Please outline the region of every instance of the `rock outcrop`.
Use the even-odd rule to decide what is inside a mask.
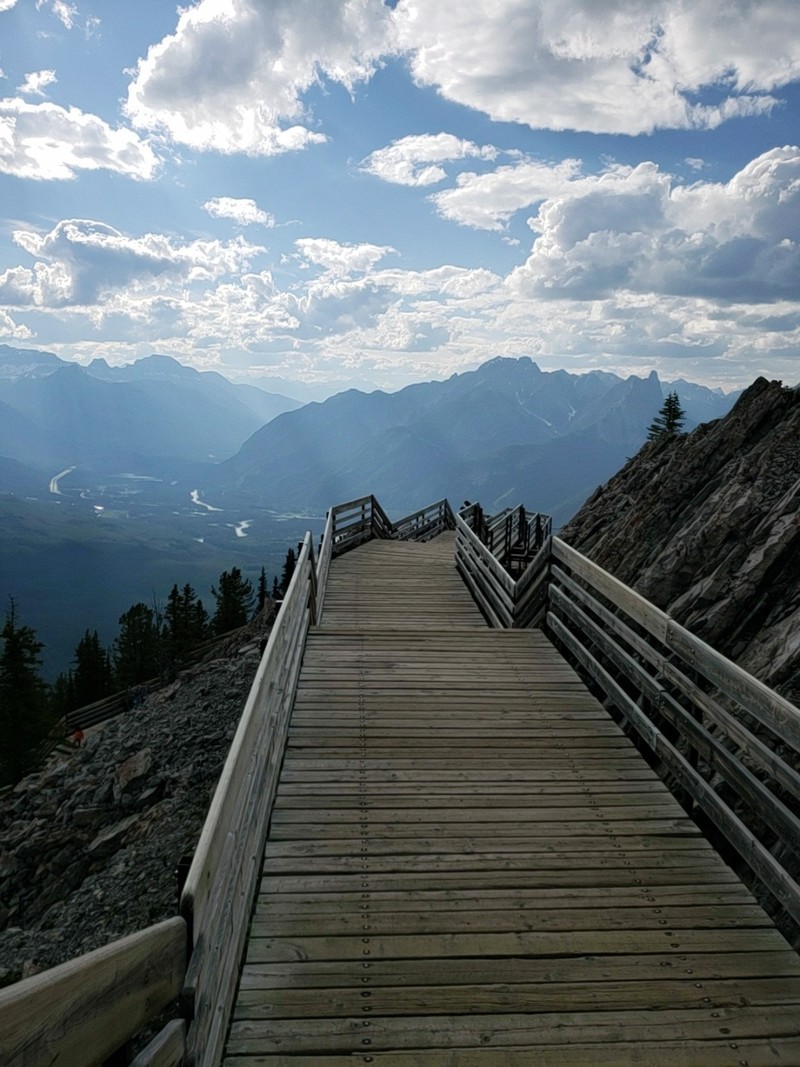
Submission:
[[[4,795],[0,812],[0,986],[65,960],[177,913],[177,868],[182,858],[192,854],[258,663],[259,626],[248,641],[241,636],[229,653],[186,671],[170,686],[152,694],[142,705],[88,732],[84,747],[52,756],[41,772],[26,777]]]
[[[800,391],[760,378],[744,393],[727,417],[700,426],[691,433],[647,444],[614,478],[601,487],[561,532],[562,538],[661,607],[686,627],[792,701],[800,704]]]

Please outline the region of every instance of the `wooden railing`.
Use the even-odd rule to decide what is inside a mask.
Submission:
[[[454,529],[455,521],[451,507],[447,499],[443,499],[418,510],[392,523],[392,536],[400,540],[421,541],[427,540],[448,529]]]
[[[708,819],[749,868],[760,883],[800,925],[800,887],[793,876],[800,863],[800,710],[706,644],[645,599],[557,538],[553,539],[546,628],[558,644],[570,654],[656,758],[661,770],[701,815]]]
[[[366,496],[334,507],[329,511],[323,541],[324,548],[328,529],[330,529],[330,556],[335,557],[371,539],[427,540],[445,529],[453,529],[454,519],[449,502],[443,499],[392,522],[374,496]],[[329,557],[324,565],[326,575],[330,562]],[[325,558],[321,547],[320,560]]]
[[[466,505],[455,517],[456,537],[456,566],[476,602],[491,625],[496,628],[526,628],[537,623],[544,615],[551,537],[551,521],[549,516],[534,514],[527,515],[522,507],[504,511],[499,519],[485,517],[478,504]],[[524,566],[514,567],[512,558],[516,546],[520,561]]]
[[[220,1060],[238,972],[308,630],[321,615],[331,558],[372,538],[424,539],[450,527],[456,529],[456,565],[492,627],[518,627],[545,623],[549,633],[638,734],[676,784],[739,853],[768,892],[800,923],[800,891],[788,867],[800,849],[800,712],[559,539],[551,537],[550,520],[515,508],[487,518],[478,505],[466,505],[456,517],[445,499],[392,523],[371,495],[330,509],[316,564],[310,533],[306,538],[234,738],[181,895],[181,915],[0,991],[0,1063],[9,1067],[96,1067],[154,1020],[180,992],[182,1018],[172,1020],[134,1061],[133,1067],[214,1067]],[[508,572],[510,539],[520,546],[526,536],[527,567],[516,577]],[[720,782],[737,797],[736,812],[718,792]],[[749,807],[753,819],[741,815],[737,802]]]
[[[56,1064],[60,1067],[89,1067],[103,1062],[158,1016],[177,997],[182,986],[186,962],[186,924],[177,916],[20,982],[0,992],[0,1062],[5,1067],[35,1067]],[[179,1020],[169,1029],[169,1046],[182,1054],[184,1024]],[[180,1059],[153,1058],[152,1050],[140,1063],[158,1067],[179,1063]],[[163,1035],[158,1047],[164,1049],[167,1035]]]
[[[122,713],[132,710],[146,695],[163,687],[166,679],[176,676],[178,672],[187,670],[232,641],[260,619],[266,620],[269,610],[274,610],[274,603],[269,600],[269,609],[265,609],[262,616],[257,615],[247,624],[214,636],[193,647],[178,660],[170,664],[161,677],[152,677],[126,689],[118,691],[90,704],[69,710],[64,717],[60,740],[70,735],[78,728],[84,730],[100,724]]]
[[[227,758],[182,891],[180,915],[0,991],[0,1062],[5,1067],[95,1067],[133,1038],[180,995],[182,1018],[171,1021],[134,1061],[135,1067],[209,1067],[219,1061],[237,981],[239,963],[260,863],[308,628],[317,618],[317,579],[311,534],[307,535],[257,672]]]
[[[183,992],[183,1013],[189,1020],[186,1062],[197,1067],[211,1067],[220,1057],[237,982],[237,975],[287,735],[289,715],[292,706],[308,630],[316,616],[316,574],[311,534],[307,534],[286,594],[261,661],[230,750],[181,895],[181,909],[190,933],[190,960]]]
[[[336,556],[374,538],[388,539],[392,538],[392,524],[374,496],[367,496],[332,507],[329,516],[331,523],[331,554]]]

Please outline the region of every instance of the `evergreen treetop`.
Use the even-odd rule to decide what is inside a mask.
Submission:
[[[685,420],[685,413],[681,406],[677,392],[673,391],[667,395],[661,408],[648,429],[647,440],[652,441],[657,440],[663,437],[674,436],[680,433]]]

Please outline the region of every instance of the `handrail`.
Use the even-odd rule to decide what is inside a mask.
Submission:
[[[61,1067],[96,1067],[151,1022],[179,995],[184,974],[186,957],[186,925],[177,916],[0,990],[0,1062],[6,1067],[42,1067],[56,1063]]]
[[[398,539],[415,541],[429,539],[447,529],[455,529],[455,519],[448,500],[444,498],[395,521],[392,525],[393,536]]]
[[[526,628],[539,621],[543,614],[550,552],[551,517],[537,514],[527,515],[524,508],[507,509],[498,516],[486,517],[478,504],[468,504],[455,516],[456,538],[456,566],[476,602],[491,625],[500,628]],[[520,556],[518,565],[512,568],[516,553]]]
[[[711,822],[751,870],[756,879],[796,922],[800,924],[800,887],[794,879],[785,854],[800,855],[800,774],[796,768],[800,745],[800,710],[695,636],[666,614],[558,538],[553,539],[547,627],[554,639],[576,660],[688,797],[689,801]],[[719,791],[720,787],[736,796],[736,811]]]
[[[191,1020],[187,1038],[187,1061],[198,1067],[212,1067],[220,1056],[236,986],[236,979],[278,777],[308,628],[315,613],[313,578],[315,574],[311,534],[306,535],[292,577],[261,661],[219,781],[182,893],[181,912],[187,920],[191,939],[191,956],[183,992],[184,1010]]]

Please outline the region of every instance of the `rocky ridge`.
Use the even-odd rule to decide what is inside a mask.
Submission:
[[[217,657],[181,673],[174,683],[150,695],[142,705],[87,733],[84,747],[53,755],[43,769],[21,781],[0,800],[0,986],[59,963],[177,913],[177,867],[182,857],[191,856],[256,670],[262,624],[255,623]]]
[[[760,378],[746,391],[726,417],[698,427],[691,433],[646,444],[607,485],[601,486],[561,532],[562,538],[666,611],[678,621],[793,702],[800,703],[800,391]]]

